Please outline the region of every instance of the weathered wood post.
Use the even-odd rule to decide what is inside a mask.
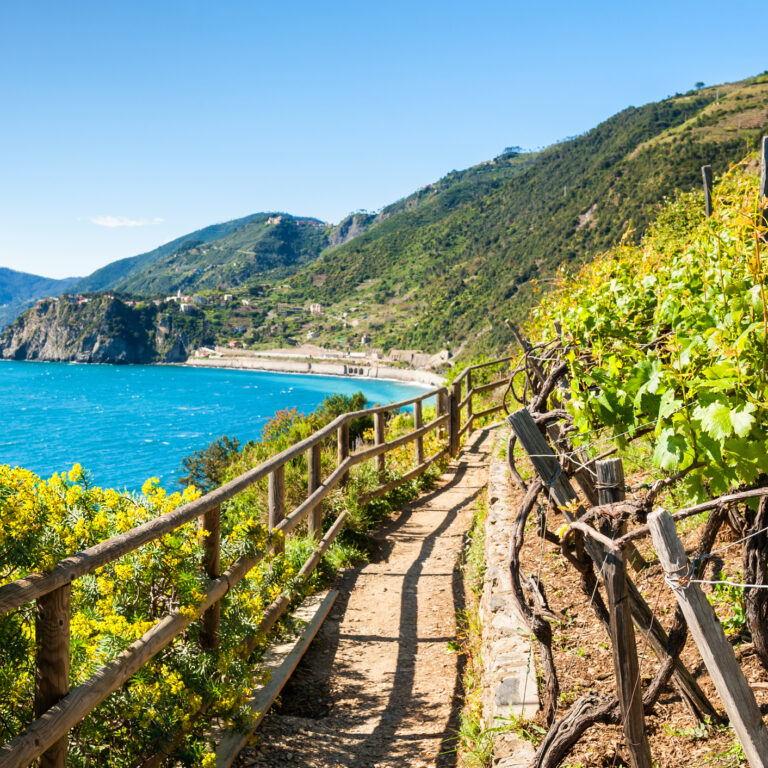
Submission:
[[[280,465],[269,474],[268,485],[268,527],[271,532],[284,518],[285,510],[285,494],[284,465]],[[274,546],[274,551],[276,555],[284,552],[285,547],[284,540]]]
[[[623,461],[619,458],[614,458],[595,462],[595,469],[597,477],[597,484],[598,504],[605,505],[616,503],[625,499],[625,484],[623,466]]]
[[[337,465],[341,465],[349,456],[349,422],[344,421],[337,429]],[[348,485],[350,476],[348,471],[341,476],[340,485],[343,489]]]
[[[676,532],[674,521],[665,509],[657,509],[647,519],[655,547],[668,582],[672,588],[707,669],[721,699],[751,768],[768,768],[768,735],[753,693],[742,672],[713,608],[697,584],[688,581],[691,565]]]
[[[385,441],[385,412],[376,412],[374,415],[374,431],[375,445],[382,445]],[[376,465],[380,484],[385,482],[386,468],[386,457],[385,453],[380,453],[376,458]]]
[[[206,574],[210,580],[220,577],[220,507],[217,506],[203,514],[203,530],[204,538],[203,542],[204,556],[203,561]],[[218,647],[219,641],[220,607],[220,602],[217,602],[202,615],[202,623],[201,644],[203,648],[210,649]]]
[[[435,400],[436,417],[439,417],[449,412],[449,407],[448,403],[449,395],[446,390],[440,390],[437,394]],[[447,430],[444,424],[441,424],[439,428],[439,436],[440,440],[446,439]],[[450,435],[448,438],[450,446]]]
[[[705,214],[708,219],[711,216],[713,211],[712,204],[712,169],[711,165],[705,165],[701,167],[705,202]]]
[[[633,768],[652,768],[651,754],[645,727],[636,643],[628,594],[625,555],[619,550],[607,551],[602,574],[608,595],[613,658],[618,694],[627,744]],[[623,464],[620,458],[596,462],[597,490],[600,504],[610,504],[625,498]]]
[[[522,447],[528,454],[534,468],[546,485],[554,509],[559,509],[569,523],[575,518],[568,509],[573,501],[578,502],[578,497],[566,475],[562,473],[559,461],[539,430],[531,415],[524,407],[509,416],[508,420]],[[659,658],[665,658],[668,639],[666,632],[654,618],[650,607],[632,581],[628,582],[628,595],[634,622]],[[681,660],[677,658],[672,679],[686,706],[702,720],[707,716],[717,719],[717,712]],[[605,554],[602,545],[587,536],[584,543],[586,550],[600,574]]]
[[[467,424],[473,421],[473,407],[471,391],[472,391],[472,371],[468,369],[466,376],[466,394],[467,402],[466,406],[467,420]],[[468,434],[472,431],[472,426],[471,425],[467,428]]]
[[[595,471],[597,478],[597,485],[598,505],[610,504],[625,500],[626,490],[622,459],[607,459],[595,463]],[[637,573],[649,566],[632,542],[628,542],[623,551],[625,559]],[[624,524],[619,532],[623,535],[626,531],[626,524]]]
[[[414,402],[414,430],[418,430],[423,426],[422,405],[422,401],[421,400]],[[424,450],[423,437],[418,437],[415,442],[415,463],[417,467],[424,462]]]
[[[768,136],[763,136],[761,146],[761,172],[759,194],[761,205],[765,203],[765,199],[768,198]],[[768,207],[762,209],[761,224],[763,228],[768,228]],[[768,238],[767,234],[764,239]]]
[[[70,617],[71,585],[67,584],[39,598],[36,602],[35,631],[36,641],[35,680],[35,694],[34,707],[35,717],[40,717],[69,692],[70,652]],[[40,757],[39,768],[66,768],[68,743],[68,737],[64,736]]]
[[[308,450],[308,497],[322,484],[321,469],[321,443],[317,442]],[[312,510],[309,516],[308,523],[309,533],[311,537],[320,540],[322,536],[322,502],[318,502]]]
[[[461,398],[461,380],[457,380],[452,383],[449,402],[450,412],[450,426],[449,430],[450,440],[450,455],[455,458],[459,451],[460,410],[459,405]]]

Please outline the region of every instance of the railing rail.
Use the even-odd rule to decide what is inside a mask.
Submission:
[[[347,486],[352,467],[372,459],[376,461],[380,479],[378,486],[358,499],[363,504],[422,474],[441,457],[458,454],[462,435],[471,430],[474,421],[502,409],[501,403],[473,414],[473,398],[507,384],[505,377],[472,388],[472,372],[510,362],[512,356],[464,368],[449,388],[437,387],[398,402],[342,414],[316,432],[200,498],[60,561],[50,572],[29,575],[0,587],[0,616],[37,600],[38,610],[59,611],[60,615],[47,618],[66,628],[66,638],[57,637],[55,642],[38,642],[36,662],[36,719],[20,734],[0,748],[0,768],[24,768],[39,757],[42,768],[65,768],[67,749],[67,733],[193,622],[202,618],[201,645],[211,649],[218,645],[219,612],[222,598],[253,569],[268,552],[234,561],[220,576],[220,505],[267,476],[268,480],[268,523],[271,533],[291,534],[305,519],[318,544],[301,569],[300,576],[307,578],[343,527],[346,511],[342,511],[322,535],[322,501],[334,488]],[[69,595],[72,582],[197,519],[201,520],[205,535],[204,569],[209,580],[203,598],[194,615],[187,610],[170,611],[133,644],[74,690],[67,690],[69,655]],[[306,453],[308,468],[308,496],[294,510],[285,513],[285,464]],[[374,415],[376,444],[350,454],[349,425],[354,419]],[[386,453],[415,442],[414,467],[396,479],[386,479]],[[386,414],[414,405],[414,428],[405,434],[386,441]],[[324,480],[321,475],[320,447],[333,436],[337,441],[337,466]],[[258,631],[267,632],[286,610],[291,600],[282,594],[266,610]],[[425,459],[424,437],[435,430],[445,445]],[[424,400],[436,398],[436,417],[424,425],[422,419]],[[241,642],[245,656],[257,645],[253,636]],[[271,550],[281,551],[282,543],[274,543]],[[467,413],[462,426],[462,409]]]

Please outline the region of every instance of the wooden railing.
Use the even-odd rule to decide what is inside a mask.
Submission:
[[[497,403],[478,412],[473,410],[473,398],[477,395],[498,389],[508,384],[508,363],[518,358],[514,357],[505,357],[467,367],[454,379],[451,385],[450,402],[451,426],[450,431],[450,452],[452,456],[457,455],[464,435],[472,431],[475,421],[502,410],[504,406],[502,402]],[[486,371],[492,368],[500,369],[494,373],[498,378],[479,385],[473,386],[473,379],[475,372]]]
[[[267,476],[268,480],[268,528],[287,537],[307,518],[309,534],[317,540],[316,547],[299,572],[300,580],[310,575],[342,528],[347,512],[342,510],[323,536],[322,501],[334,488],[347,486],[352,466],[375,459],[380,484],[358,500],[363,504],[418,476],[441,457],[458,454],[462,436],[471,430],[473,422],[502,408],[501,404],[473,413],[473,397],[507,384],[506,377],[472,388],[472,372],[509,362],[510,357],[466,368],[454,381],[450,390],[441,386],[403,401],[341,415],[305,439],[196,500],[60,561],[50,572],[33,574],[0,587],[0,616],[36,600],[35,719],[23,732],[0,748],[0,768],[25,768],[38,758],[41,768],[65,768],[68,732],[197,619],[202,620],[201,646],[212,649],[218,645],[221,601],[269,552],[235,560],[224,573],[220,573],[220,505]],[[129,647],[78,687],[69,690],[70,635],[69,631],[71,583],[198,518],[204,531],[204,566],[209,582],[195,616],[188,609],[171,611]],[[307,454],[308,497],[286,515],[285,463]],[[243,639],[242,650],[246,657],[286,610],[292,597],[282,594],[268,607],[254,636]],[[386,453],[414,441],[415,445],[415,467],[394,480],[386,480]],[[371,415],[374,419],[374,445],[350,454],[349,425],[353,419]],[[413,405],[414,429],[401,436],[386,440],[386,414]],[[323,443],[336,437],[338,466],[323,480],[320,460]],[[444,446],[430,456],[424,457],[424,436],[438,429]],[[424,400],[436,399],[435,418],[424,425],[422,419]],[[145,762],[145,766],[160,764],[161,757]],[[282,551],[283,544],[272,545],[272,551]]]

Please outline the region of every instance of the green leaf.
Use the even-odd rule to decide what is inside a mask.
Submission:
[[[685,437],[675,434],[674,429],[670,427],[663,430],[660,435],[654,450],[654,462],[664,469],[671,470],[677,468],[684,453],[686,445]]]
[[[717,401],[705,407],[699,406],[694,410],[693,417],[701,421],[702,429],[715,439],[721,440],[727,437],[732,433],[731,411],[727,404]]]
[[[752,415],[755,410],[755,405],[751,403],[747,403],[741,410],[734,409],[730,411],[730,417],[733,428],[736,434],[740,437],[745,437],[750,431],[755,421],[755,417]]]

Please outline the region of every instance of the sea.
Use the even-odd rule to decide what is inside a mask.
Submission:
[[[67,470],[77,462],[87,470],[94,485],[138,491],[147,479],[155,476],[166,489],[178,490],[183,458],[224,435],[242,442],[259,439],[264,424],[279,410],[294,407],[305,414],[313,411],[331,392],[348,395],[362,391],[370,404],[384,404],[406,399],[424,391],[423,386],[377,379],[271,373],[258,371],[190,368],[160,365],[110,365],[0,361],[0,407],[3,417],[0,432],[0,463],[24,467],[44,477]]]

